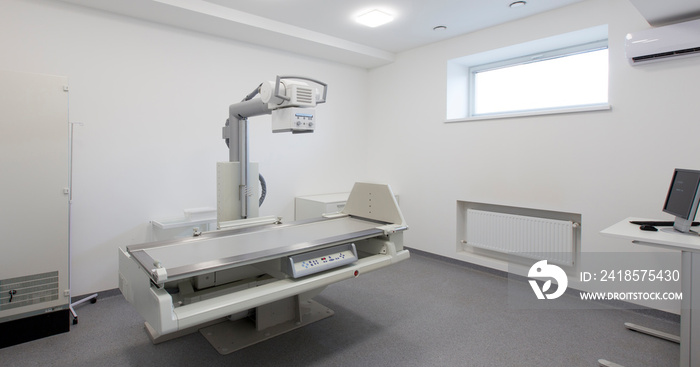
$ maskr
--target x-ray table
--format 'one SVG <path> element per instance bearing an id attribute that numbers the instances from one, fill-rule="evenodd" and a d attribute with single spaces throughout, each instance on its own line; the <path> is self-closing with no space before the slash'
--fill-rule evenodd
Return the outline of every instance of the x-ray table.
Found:
<path id="1" fill-rule="evenodd" d="M 320 219 L 286 224 L 275 223 L 237 229 L 208 232 L 196 237 L 129 246 L 120 251 L 119 288 L 145 319 L 148 332 L 154 342 L 161 342 L 199 329 L 221 353 L 227 353 L 331 315 L 332 311 L 310 300 L 330 284 L 390 265 L 408 258 L 410 253 L 403 248 L 403 231 L 407 228 L 391 190 L 387 185 L 356 184 L 342 213 Z M 231 331 L 232 321 L 255 318 L 256 327 L 252 332 Z M 215 338 L 209 334 L 218 333 L 227 336 Z M 227 319 L 225 326 L 213 325 Z M 211 339 L 224 339 L 223 345 Z"/>

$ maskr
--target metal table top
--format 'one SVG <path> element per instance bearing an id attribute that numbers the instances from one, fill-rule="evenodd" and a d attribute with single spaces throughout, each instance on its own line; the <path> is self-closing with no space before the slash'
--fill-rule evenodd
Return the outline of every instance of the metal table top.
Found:
<path id="1" fill-rule="evenodd" d="M 377 227 L 384 224 L 349 216 L 317 221 L 270 225 L 254 229 L 212 232 L 196 237 L 157 242 L 143 245 L 127 246 L 127 250 L 147 271 L 156 284 L 159 280 L 152 274 L 154 269 L 158 267 L 164 268 L 167 273 L 167 281 L 170 281 L 223 269 L 267 260 L 329 246 L 382 235 L 383 231 Z"/>

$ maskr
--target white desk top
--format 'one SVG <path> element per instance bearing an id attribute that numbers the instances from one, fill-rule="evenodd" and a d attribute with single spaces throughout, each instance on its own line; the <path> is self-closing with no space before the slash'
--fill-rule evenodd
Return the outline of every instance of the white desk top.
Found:
<path id="1" fill-rule="evenodd" d="M 601 231 L 601 234 L 615 237 L 628 239 L 635 243 L 684 251 L 700 252 L 700 235 L 694 234 L 684 234 L 676 231 L 671 227 L 660 227 L 658 231 L 643 231 L 639 229 L 639 225 L 628 223 L 631 221 L 653 221 L 653 219 L 630 217 Z"/>

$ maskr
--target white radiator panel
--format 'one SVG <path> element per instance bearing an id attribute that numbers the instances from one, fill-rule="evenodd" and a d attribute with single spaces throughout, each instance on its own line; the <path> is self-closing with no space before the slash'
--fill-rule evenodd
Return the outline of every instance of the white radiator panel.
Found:
<path id="1" fill-rule="evenodd" d="M 468 208 L 466 219 L 466 241 L 468 245 L 493 251 L 539 260 L 547 260 L 553 263 L 565 265 L 573 265 L 575 240 L 574 239 L 574 222 L 557 220 L 478 210 Z"/>

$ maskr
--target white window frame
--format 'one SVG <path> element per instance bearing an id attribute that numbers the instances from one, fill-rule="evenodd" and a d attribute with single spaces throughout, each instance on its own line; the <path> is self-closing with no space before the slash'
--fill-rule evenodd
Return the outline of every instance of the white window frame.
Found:
<path id="1" fill-rule="evenodd" d="M 454 122 L 554 114 L 607 110 L 611 108 L 609 102 L 600 104 L 548 108 L 544 109 L 474 115 L 474 89 L 473 72 L 504 67 L 510 65 L 515 65 L 531 62 L 533 58 L 541 61 L 591 50 L 608 48 L 607 25 L 602 25 L 582 30 L 484 52 L 455 59 L 449 60 L 447 67 L 447 99 L 446 122 Z"/>
<path id="2" fill-rule="evenodd" d="M 513 59 L 499 61 L 473 66 L 469 68 L 469 117 L 476 118 L 481 117 L 510 115 L 536 112 L 540 113 L 584 108 L 608 107 L 607 99 L 604 103 L 596 104 L 582 104 L 571 106 L 557 106 L 540 109 L 529 109 L 518 111 L 508 111 L 476 114 L 476 74 L 482 72 L 510 67 L 536 62 L 548 61 L 557 58 L 572 56 L 588 52 L 603 50 L 608 48 L 608 43 L 606 39 L 593 42 L 550 51 L 542 53 L 537 53 L 523 56 Z"/>

